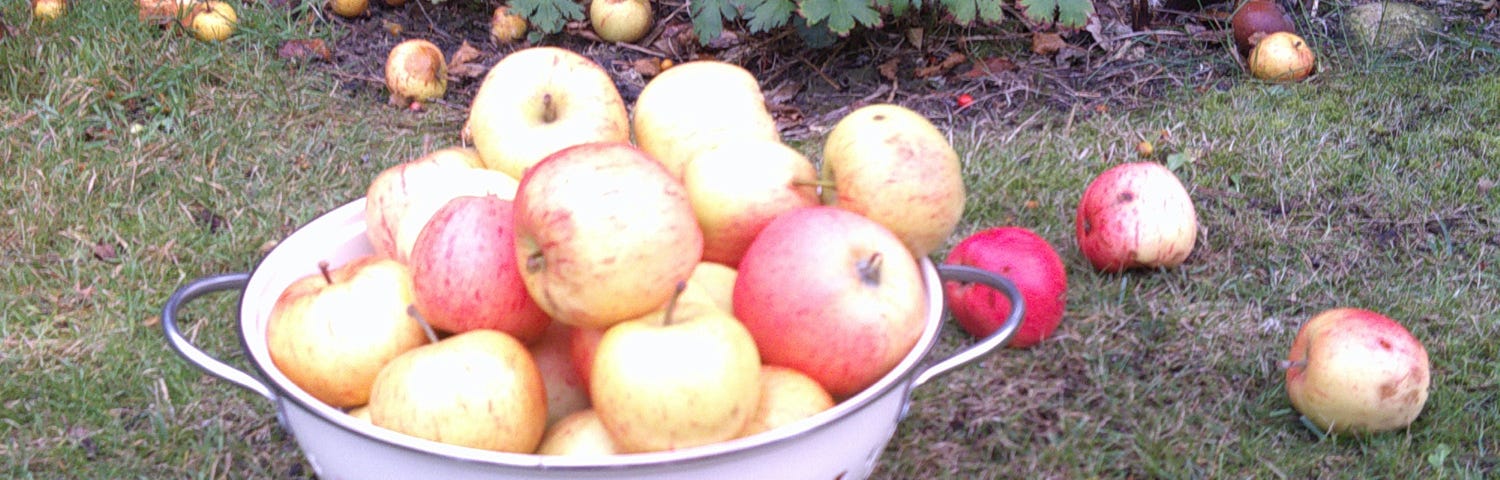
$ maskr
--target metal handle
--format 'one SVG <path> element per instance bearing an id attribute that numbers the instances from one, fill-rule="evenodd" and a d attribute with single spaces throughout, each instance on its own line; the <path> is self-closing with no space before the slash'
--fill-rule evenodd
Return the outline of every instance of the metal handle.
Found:
<path id="1" fill-rule="evenodd" d="M 232 290 L 243 290 L 249 279 L 249 273 L 232 273 L 205 277 L 192 281 L 178 289 L 168 300 L 161 313 L 161 322 L 168 342 L 178 354 L 202 370 L 208 373 L 256 393 L 274 402 L 276 398 L 271 389 L 260 380 L 211 356 L 194 345 L 182 335 L 176 320 L 179 308 L 203 295 L 216 292 Z"/>
<path id="2" fill-rule="evenodd" d="M 980 341 L 935 364 L 931 365 L 915 376 L 913 387 L 918 386 L 950 372 L 956 368 L 978 360 L 994 352 L 1011 340 L 1020 325 L 1024 310 L 1024 301 L 1018 288 L 1008 279 L 995 273 L 975 267 L 959 265 L 937 265 L 938 275 L 945 281 L 957 281 L 983 284 L 997 290 L 1008 298 L 1012 307 L 1009 315 L 1003 324 L 995 331 Z"/>

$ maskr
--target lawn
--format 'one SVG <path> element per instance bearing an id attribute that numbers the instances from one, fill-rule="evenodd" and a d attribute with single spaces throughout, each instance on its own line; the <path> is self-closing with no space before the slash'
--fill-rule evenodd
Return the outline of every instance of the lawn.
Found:
<path id="1" fill-rule="evenodd" d="M 1500 95 L 1494 21 L 1480 18 L 1476 7 L 1445 5 L 1460 14 L 1444 35 L 1413 53 L 1372 52 L 1348 45 L 1336 34 L 1309 36 L 1320 53 L 1320 72 L 1307 83 L 1271 86 L 1242 77 L 1209 85 L 1187 84 L 1137 108 L 1065 109 L 1025 103 L 1009 114 L 949 114 L 940 122 L 962 157 L 970 197 L 964 221 L 949 244 L 981 228 L 1013 224 L 1033 229 L 1055 245 L 1069 269 L 1068 310 L 1056 337 L 1028 350 L 1006 350 L 915 390 L 911 407 L 882 458 L 877 478 L 1494 478 L 1500 470 L 1500 348 L 1492 339 L 1500 330 Z M 0 10 L 9 29 L 0 43 L 0 337 L 0 474 L 10 478 L 301 478 L 311 473 L 268 401 L 202 373 L 172 352 L 163 340 L 157 312 L 176 286 L 203 275 L 250 270 L 275 242 L 324 211 L 357 198 L 380 169 L 457 142 L 467 106 L 439 104 L 418 115 L 384 105 L 384 98 L 321 69 L 287 63 L 275 55 L 282 40 L 335 35 L 338 27 L 267 8 L 243 8 L 244 29 L 222 46 L 138 23 L 129 2 L 80 2 L 62 22 L 32 23 L 22 2 L 8 2 Z M 1305 427 L 1287 400 L 1279 366 L 1301 322 L 1336 305 L 1375 309 L 1402 323 L 1424 342 L 1434 367 L 1430 399 L 1409 429 L 1359 438 L 1324 436 Z M 1198 243 L 1186 264 L 1176 270 L 1095 273 L 1077 250 L 1072 215 L 1087 179 L 1113 164 L 1139 159 L 1135 145 L 1144 139 L 1156 145 L 1156 162 L 1172 160 L 1200 215 Z M 239 366 L 246 365 L 233 328 L 235 297 L 224 295 L 193 304 L 183 326 L 199 345 Z M 970 341 L 956 328 L 946 333 L 939 355 Z M 816 157 L 816 137 L 796 145 Z"/>

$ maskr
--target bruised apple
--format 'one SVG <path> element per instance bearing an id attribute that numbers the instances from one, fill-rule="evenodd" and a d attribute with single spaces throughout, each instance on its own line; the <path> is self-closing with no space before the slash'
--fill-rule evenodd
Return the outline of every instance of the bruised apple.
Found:
<path id="1" fill-rule="evenodd" d="M 1320 313 L 1309 320 L 1298 330 L 1286 362 L 1286 389 L 1293 406 L 1319 428 L 1336 433 L 1371 433 L 1405 428 L 1418 416 L 1427 399 L 1430 380 L 1429 357 L 1422 344 L 1402 325 L 1379 313 L 1359 308 L 1334 308 Z"/>
<path id="2" fill-rule="evenodd" d="M 1064 314 L 1067 296 L 1067 278 L 1064 264 L 1060 256 L 1049 242 L 1029 229 L 1018 227 L 995 227 L 969 235 L 952 249 L 944 262 L 949 264 L 973 266 L 1004 276 L 1017 285 L 1026 307 L 1018 330 L 1007 346 L 1017 348 L 1032 346 L 1050 336 L 1057 328 Z M 978 284 L 950 281 L 945 283 L 945 292 L 949 308 L 961 327 L 976 337 L 987 337 L 1001 326 L 1010 313 L 1011 307 L 1009 299 L 993 289 Z"/>
<path id="3" fill-rule="evenodd" d="M 1094 178 L 1083 193 L 1076 215 L 1076 235 L 1083 254 L 1098 271 L 1117 272 L 1133 268 L 1174 268 L 1185 261 L 1195 244 L 1197 229 L 1196 212 L 1190 196 L 1177 177 L 1163 165 L 1153 162 L 1134 162 L 1116 165 Z"/>

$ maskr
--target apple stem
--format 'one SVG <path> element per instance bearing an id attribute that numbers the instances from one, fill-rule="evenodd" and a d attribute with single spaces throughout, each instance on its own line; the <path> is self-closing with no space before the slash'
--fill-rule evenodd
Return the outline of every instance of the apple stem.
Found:
<path id="1" fill-rule="evenodd" d="M 671 325 L 674 319 L 673 316 L 677 304 L 686 287 L 686 281 L 679 281 L 676 285 L 672 296 L 669 300 L 665 308 L 665 312 L 663 314 L 663 325 Z"/>
<path id="2" fill-rule="evenodd" d="M 862 280 L 866 284 L 872 286 L 878 285 L 880 281 L 880 276 L 881 266 L 883 259 L 881 253 L 875 252 L 868 258 L 859 262 L 857 266 Z"/>
<path id="3" fill-rule="evenodd" d="M 1301 368 L 1307 366 L 1307 361 L 1305 360 L 1289 361 L 1291 360 L 1283 360 L 1278 362 L 1279 369 L 1285 370 L 1293 368 Z"/>
<path id="4" fill-rule="evenodd" d="M 409 304 L 407 308 L 407 314 L 415 320 L 416 320 L 421 327 L 428 338 L 430 343 L 437 343 L 439 340 L 434 330 L 416 308 L 415 305 Z"/>
<path id="5" fill-rule="evenodd" d="M 334 282 L 331 277 L 330 268 L 330 263 L 325 260 L 318 262 L 318 267 L 321 273 L 327 284 L 332 285 Z"/>
<path id="6" fill-rule="evenodd" d="M 543 110 L 543 119 L 545 123 L 550 123 L 556 120 L 556 114 L 553 100 L 550 93 L 545 93 L 542 98 Z"/>

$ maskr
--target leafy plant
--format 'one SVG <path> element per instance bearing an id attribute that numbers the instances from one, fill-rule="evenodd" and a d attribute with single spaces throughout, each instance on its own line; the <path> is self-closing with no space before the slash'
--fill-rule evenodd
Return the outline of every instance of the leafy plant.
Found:
<path id="1" fill-rule="evenodd" d="M 1044 25 L 1070 29 L 1082 28 L 1095 13 L 1092 0 L 1018 0 L 1024 15 L 1033 22 Z"/>
<path id="2" fill-rule="evenodd" d="M 535 30 L 544 34 L 559 33 L 569 20 L 584 20 L 585 16 L 583 6 L 573 0 L 509 0 L 508 4 L 513 11 L 526 18 Z"/>

